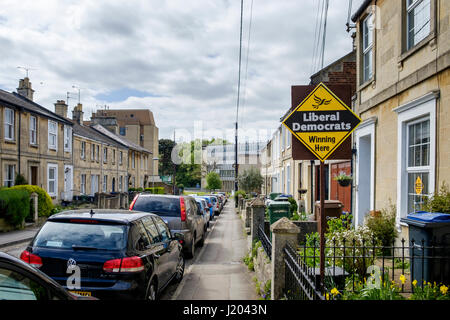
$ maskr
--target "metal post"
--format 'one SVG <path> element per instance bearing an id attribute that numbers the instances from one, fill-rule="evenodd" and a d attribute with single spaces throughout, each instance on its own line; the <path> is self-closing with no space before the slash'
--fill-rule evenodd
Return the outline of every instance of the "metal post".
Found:
<path id="1" fill-rule="evenodd" d="M 325 194 L 325 172 L 324 163 L 322 160 L 320 163 L 320 276 L 321 286 L 323 287 L 324 283 L 325 265 L 325 223 L 326 223 L 324 203 L 325 199 L 324 200 Z"/>

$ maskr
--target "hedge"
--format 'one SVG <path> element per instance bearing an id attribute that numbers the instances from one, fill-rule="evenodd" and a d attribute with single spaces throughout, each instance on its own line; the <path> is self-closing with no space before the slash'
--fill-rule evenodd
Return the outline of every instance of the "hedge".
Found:
<path id="1" fill-rule="evenodd" d="M 30 198 L 29 193 L 25 190 L 14 190 L 11 188 L 0 189 L 0 217 L 5 219 L 9 224 L 16 227 L 21 225 L 27 215 L 28 216 L 30 213 Z"/>
<path id="2" fill-rule="evenodd" d="M 46 191 L 38 186 L 32 185 L 18 185 L 10 188 L 8 189 L 17 190 L 23 190 L 27 191 L 29 195 L 34 192 L 38 194 L 38 216 L 49 217 L 52 213 L 54 206 L 51 199 L 51 198 Z"/>
<path id="3" fill-rule="evenodd" d="M 164 187 L 152 187 L 150 188 L 145 188 L 145 191 L 148 192 L 149 192 L 153 194 L 165 194 L 165 190 Z"/>

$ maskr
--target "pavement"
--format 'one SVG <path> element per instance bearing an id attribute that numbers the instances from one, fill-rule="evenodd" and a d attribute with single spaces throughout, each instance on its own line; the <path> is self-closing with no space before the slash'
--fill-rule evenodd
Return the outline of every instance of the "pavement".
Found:
<path id="1" fill-rule="evenodd" d="M 252 281 L 253 275 L 247 268 L 243 262 L 243 258 L 247 253 L 247 236 L 244 232 L 243 222 L 235 212 L 234 203 L 232 199 L 230 199 L 220 215 L 210 234 L 206 240 L 203 249 L 197 257 L 193 264 L 185 271 L 185 276 L 174 294 L 171 300 L 257 300 L 258 297 L 255 292 L 255 283 Z"/>
<path id="2" fill-rule="evenodd" d="M 28 242 L 32 240 L 38 231 L 40 227 L 35 227 L 31 226 L 21 230 L 17 230 L 6 232 L 0 232 L 0 248 L 11 246 L 22 243 Z"/>

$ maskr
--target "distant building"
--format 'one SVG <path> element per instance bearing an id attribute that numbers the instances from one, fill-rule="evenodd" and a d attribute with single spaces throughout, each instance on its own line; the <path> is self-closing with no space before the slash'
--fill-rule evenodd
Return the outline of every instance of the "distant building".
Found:
<path id="1" fill-rule="evenodd" d="M 153 160 L 154 157 L 158 157 L 159 151 L 159 130 L 155 123 L 153 113 L 148 109 L 109 109 L 105 110 L 101 109 L 92 115 L 90 123 L 93 125 L 99 124 L 115 134 L 123 137 L 127 140 L 152 152 L 153 156 L 150 160 L 149 164 L 150 168 L 150 174 L 155 181 L 160 181 L 158 173 L 158 160 Z"/>
<path id="2" fill-rule="evenodd" d="M 209 172 L 214 171 L 218 173 L 222 181 L 222 191 L 230 192 L 234 190 L 235 186 L 235 171 L 234 167 L 235 159 L 235 144 L 221 144 L 219 145 L 208 145 L 203 151 L 202 177 L 201 184 L 202 189 L 205 189 L 206 185 L 206 176 Z M 252 167 L 253 167 L 260 171 L 261 163 L 260 154 L 264 144 L 259 142 L 248 142 L 244 143 L 240 143 L 238 151 L 238 170 L 239 174 Z"/>

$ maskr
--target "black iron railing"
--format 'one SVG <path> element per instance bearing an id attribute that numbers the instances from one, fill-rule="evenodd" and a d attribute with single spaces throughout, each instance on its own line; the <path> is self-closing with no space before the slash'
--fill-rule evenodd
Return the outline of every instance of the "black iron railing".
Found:
<path id="1" fill-rule="evenodd" d="M 400 240 L 400 245 L 382 245 L 374 240 L 370 241 L 348 241 L 344 238 L 340 241 L 332 240 L 327 242 L 325 248 L 325 276 L 322 284 L 320 276 L 320 260 L 319 245 L 316 240 L 310 245 L 305 244 L 295 249 L 288 245 L 284 248 L 284 255 L 286 278 L 285 294 L 288 299 L 306 299 L 313 300 L 341 296 L 345 293 L 357 293 L 371 287 L 392 289 L 406 298 L 418 290 L 423 290 L 425 286 L 441 286 L 447 287 L 450 283 L 450 243 L 440 244 L 423 240 L 419 242 L 411 240 L 408 245 L 404 239 Z"/>
<path id="2" fill-rule="evenodd" d="M 283 250 L 285 266 L 285 283 L 284 294 L 288 300 L 323 300 L 325 299 L 321 292 L 320 287 L 318 286 L 315 268 L 309 267 L 293 247 L 287 244 Z"/>
<path id="3" fill-rule="evenodd" d="M 258 226 L 257 234 L 258 238 L 261 242 L 262 245 L 266 253 L 271 260 L 272 257 L 272 244 L 269 238 L 264 231 L 263 227 L 262 226 Z"/>

